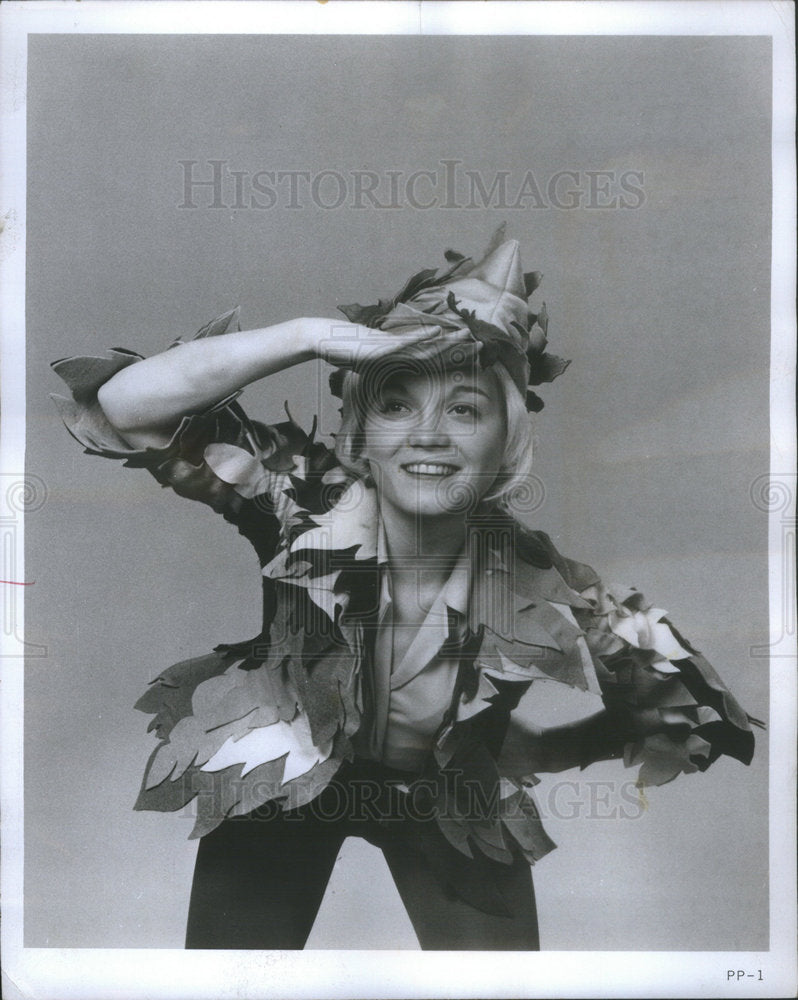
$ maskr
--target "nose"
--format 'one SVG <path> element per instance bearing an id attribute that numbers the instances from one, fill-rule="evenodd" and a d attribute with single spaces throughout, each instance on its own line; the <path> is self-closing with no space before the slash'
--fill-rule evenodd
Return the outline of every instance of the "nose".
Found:
<path id="1" fill-rule="evenodd" d="M 452 428 L 445 412 L 444 401 L 438 393 L 432 392 L 418 413 L 414 426 L 409 430 L 408 439 L 408 444 L 414 448 L 441 451 L 446 450 L 451 451 L 454 447 Z"/>
<path id="2" fill-rule="evenodd" d="M 427 449 L 450 449 L 452 445 L 451 437 L 442 427 L 419 427 L 414 429 L 409 435 L 408 442 L 411 447 Z"/>

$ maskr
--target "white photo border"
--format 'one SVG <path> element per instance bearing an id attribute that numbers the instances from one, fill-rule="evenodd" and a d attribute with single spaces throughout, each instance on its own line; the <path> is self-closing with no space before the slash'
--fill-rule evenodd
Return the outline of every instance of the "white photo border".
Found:
<path id="1" fill-rule="evenodd" d="M 23 474 L 25 452 L 25 110 L 27 37 L 39 33 L 399 34 L 770 35 L 773 45 L 773 214 L 771 404 L 771 484 L 782 484 L 789 496 L 788 507 L 770 514 L 771 673 L 770 735 L 774 765 L 770 765 L 771 947 L 766 953 L 577 952 L 503 953 L 499 962 L 488 953 L 326 952 L 185 952 L 180 950 L 24 949 L 22 934 L 22 681 L 20 636 L 4 633 L 2 662 L 3 972 L 5 996 L 24 998 L 174 998 L 279 997 L 561 997 L 604 996 L 648 997 L 791 996 L 795 989 L 795 789 L 793 784 L 796 728 L 795 627 L 784 633 L 785 612 L 795 600 L 784 566 L 784 523 L 790 519 L 795 543 L 795 200 L 793 4 L 782 2 L 752 2 L 440 3 L 193 2 L 188 17 L 185 2 L 6 2 L 0 10 L 2 86 L 2 211 L 5 226 L 1 260 L 2 433 L 0 447 L 3 475 Z M 24 528 L 20 519 L 14 550 L 4 552 L 3 587 L 14 588 L 15 614 L 24 612 Z M 761 971 L 761 975 L 727 982 L 727 970 Z"/>

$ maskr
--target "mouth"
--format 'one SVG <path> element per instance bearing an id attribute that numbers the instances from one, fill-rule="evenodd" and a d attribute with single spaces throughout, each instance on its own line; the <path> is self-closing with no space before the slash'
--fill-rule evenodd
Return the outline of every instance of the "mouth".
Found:
<path id="1" fill-rule="evenodd" d="M 452 465 L 447 463 L 433 462 L 415 462 L 402 465 L 401 468 L 407 473 L 415 477 L 427 479 L 439 479 L 456 474 L 459 470 L 458 466 Z"/>

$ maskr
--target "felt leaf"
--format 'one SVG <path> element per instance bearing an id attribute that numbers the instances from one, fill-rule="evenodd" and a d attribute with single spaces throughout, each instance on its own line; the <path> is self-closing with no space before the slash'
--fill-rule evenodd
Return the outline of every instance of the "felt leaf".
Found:
<path id="1" fill-rule="evenodd" d="M 509 799 L 513 796 L 518 794 L 520 786 L 517 780 L 511 779 L 501 774 L 499 788 L 499 794 L 500 800 L 505 800 Z"/>
<path id="2" fill-rule="evenodd" d="M 687 727 L 691 729 L 695 728 L 697 721 L 695 714 L 689 707 L 685 708 L 680 708 L 658 707 L 657 711 L 661 721 L 670 727 Z"/>
<path id="3" fill-rule="evenodd" d="M 245 787 L 249 779 L 240 777 L 240 765 L 236 765 L 223 771 L 210 773 L 194 770 L 192 779 L 196 784 L 198 792 L 195 802 L 196 820 L 188 839 L 196 839 L 206 835 L 216 828 L 225 819 L 232 814 L 241 800 L 247 793 Z M 260 780 L 257 786 L 253 784 L 252 789 L 260 793 L 260 797 L 271 795 L 272 789 L 268 781 Z"/>
<path id="4" fill-rule="evenodd" d="M 411 276 L 396 295 L 388 299 L 381 298 L 376 305 L 364 307 L 358 304 L 343 305 L 337 307 L 350 321 L 371 327 L 381 326 L 383 319 L 399 305 L 417 298 L 427 290 L 441 286 L 456 274 L 461 274 L 467 267 L 470 259 L 448 250 L 445 255 L 447 260 L 452 266 L 440 275 L 437 268 L 424 269 Z"/>
<path id="5" fill-rule="evenodd" d="M 346 373 L 344 369 L 336 368 L 330 374 L 328 378 L 330 392 L 335 398 L 343 399 L 344 384 Z"/>
<path id="6" fill-rule="evenodd" d="M 258 709 L 248 720 L 250 726 L 267 725 L 275 720 L 275 713 L 281 721 L 288 722 L 293 720 L 298 710 L 298 695 L 295 687 L 291 682 L 286 664 L 287 659 L 283 661 L 270 662 L 252 673 L 258 673 L 258 683 L 264 693 L 257 698 Z"/>
<path id="7" fill-rule="evenodd" d="M 490 699 L 498 695 L 498 689 L 484 673 L 480 671 L 478 682 L 478 688 L 476 694 L 471 699 L 467 699 L 464 692 L 458 701 L 456 718 L 458 722 L 462 722 L 484 711 L 490 707 Z"/>
<path id="8" fill-rule="evenodd" d="M 515 592 L 529 602 L 539 604 L 544 601 L 581 609 L 590 609 L 589 602 L 567 583 L 557 568 L 553 566 L 543 568 L 537 567 L 519 559 L 515 561 L 511 571 L 512 586 Z M 520 604 L 515 605 L 520 609 L 524 605 Z"/>
<path id="9" fill-rule="evenodd" d="M 696 718 L 699 725 L 718 721 L 722 721 L 719 713 L 714 709 L 707 706 L 698 706 L 696 709 Z"/>
<path id="10" fill-rule="evenodd" d="M 568 605 L 550 601 L 546 601 L 525 612 L 529 618 L 534 616 L 537 621 L 552 637 L 557 643 L 562 651 L 566 652 L 572 648 L 577 639 L 583 635 Z"/>
<path id="11" fill-rule="evenodd" d="M 616 607 L 620 605 L 628 606 L 630 610 L 645 610 L 644 604 L 647 606 L 643 596 L 637 588 L 616 583 L 611 583 L 604 586 L 603 590 L 607 597 Z"/>
<path id="12" fill-rule="evenodd" d="M 378 304 L 370 306 L 365 306 L 355 303 L 344 305 L 338 305 L 337 309 L 343 313 L 350 322 L 364 326 L 373 327 L 379 317 L 390 310 L 391 306 L 391 302 L 384 302 L 381 300 Z"/>
<path id="13" fill-rule="evenodd" d="M 284 783 L 309 770 L 317 763 L 328 758 L 332 749 L 332 741 L 317 747 L 313 744 L 307 719 L 303 714 L 298 714 L 291 723 L 279 721 L 270 726 L 253 729 L 236 739 L 230 737 L 200 769 L 207 771 L 218 771 L 235 764 L 242 764 L 242 776 L 261 764 L 285 757 Z"/>
<path id="14" fill-rule="evenodd" d="M 609 625 L 614 632 L 633 646 L 642 649 L 654 650 L 662 657 L 669 660 L 676 660 L 687 658 L 690 654 L 679 644 L 670 628 L 660 620 L 666 613 L 660 609 L 650 608 L 645 611 L 623 612 L 619 613 L 611 612 L 609 616 Z"/>
<path id="15" fill-rule="evenodd" d="M 437 300 L 427 308 L 423 308 L 426 296 L 418 298 L 414 303 L 398 303 L 387 316 L 382 317 L 379 321 L 379 328 L 385 332 L 398 331 L 420 327 L 437 328 L 443 333 L 460 329 L 462 325 L 458 319 L 440 310 L 440 305 Z M 438 337 L 434 337 L 422 342 L 412 344 L 406 349 L 410 357 L 420 364 L 426 356 L 435 357 L 439 355 L 441 348 L 446 346 L 446 341 Z"/>
<path id="16" fill-rule="evenodd" d="M 332 756 L 317 763 L 308 771 L 283 784 L 282 791 L 285 796 L 282 807 L 286 810 L 297 809 L 307 804 L 317 797 L 330 782 L 341 766 L 341 759 Z"/>
<path id="17" fill-rule="evenodd" d="M 563 653 L 551 649 L 519 643 L 508 642 L 501 637 L 486 632 L 479 653 L 478 665 L 480 669 L 489 671 L 494 679 L 498 677 L 517 682 L 524 681 L 529 683 L 539 678 L 538 671 L 544 672 L 548 679 L 561 680 L 558 675 L 562 667 Z"/>
<path id="18" fill-rule="evenodd" d="M 582 671 L 586 682 L 586 690 L 595 695 L 601 696 L 602 692 L 601 683 L 599 679 L 599 670 L 597 670 L 594 659 L 590 651 L 584 636 L 579 636 L 575 642 L 575 649 L 580 658 Z M 600 663 L 599 668 L 603 677 L 606 672 Z"/>
<path id="19" fill-rule="evenodd" d="M 437 278 L 438 268 L 429 268 L 423 269 L 410 277 L 395 298 L 396 301 L 401 302 L 408 300 L 424 288 L 428 286 L 430 282 Z"/>
<path id="20" fill-rule="evenodd" d="M 540 271 L 524 272 L 524 278 L 525 292 L 528 299 L 531 296 L 541 283 L 543 275 Z"/>
<path id="21" fill-rule="evenodd" d="M 227 333 L 240 331 L 240 307 L 236 306 L 235 308 L 217 317 L 204 326 L 190 339 L 195 340 L 222 335 Z"/>
<path id="22" fill-rule="evenodd" d="M 504 646 L 500 639 L 494 639 L 493 643 L 499 652 L 503 652 L 513 662 L 522 666 L 534 666 L 547 674 L 550 679 L 584 691 L 589 689 L 585 672 L 585 666 L 577 644 L 572 641 L 567 643 L 561 652 L 542 647 L 530 647 L 520 643 L 514 643 L 510 646 Z"/>
<path id="23" fill-rule="evenodd" d="M 228 811 L 227 815 L 231 816 L 246 815 L 268 802 L 282 797 L 284 793 L 281 786 L 281 778 L 284 766 L 283 758 L 278 759 L 258 766 L 245 775 L 239 776 L 236 780 L 237 801 Z"/>
<path id="24" fill-rule="evenodd" d="M 525 399 L 525 404 L 528 411 L 536 413 L 541 412 L 545 405 L 542 399 L 537 394 L 530 390 L 526 392 Z"/>
<path id="25" fill-rule="evenodd" d="M 517 677 L 525 681 L 544 680 L 552 680 L 551 676 L 535 664 L 534 660 L 524 664 L 520 664 L 512 660 L 499 649 L 497 649 L 499 660 L 499 666 L 502 678 Z"/>
<path id="26" fill-rule="evenodd" d="M 691 760 L 691 756 L 704 756 L 710 751 L 710 745 L 698 736 L 691 736 L 683 742 L 676 742 L 665 734 L 655 734 L 644 739 L 642 755 L 643 762 L 640 769 L 637 782 L 639 786 L 658 785 L 667 783 L 681 773 L 692 773 L 698 770 L 698 766 Z"/>
<path id="27" fill-rule="evenodd" d="M 577 593 L 586 604 L 592 606 L 585 596 L 584 591 L 600 583 L 600 578 L 594 569 L 589 565 L 561 555 L 557 552 L 557 568 L 568 586 Z"/>
<path id="28" fill-rule="evenodd" d="M 193 716 L 189 716 L 180 720 L 171 731 L 168 741 L 161 744 L 152 760 L 146 781 L 146 788 L 151 788 L 168 779 L 174 781 L 181 777 L 192 764 L 201 765 L 215 754 L 228 738 L 233 738 L 246 732 L 248 727 L 246 720 L 236 720 L 207 732 L 204 723 Z"/>
<path id="29" fill-rule="evenodd" d="M 338 572 L 322 577 L 300 577 L 286 581 L 303 587 L 314 604 L 324 612 L 331 621 L 335 621 L 338 616 L 339 609 L 345 604 L 344 596 L 335 593 L 334 588 L 338 578 Z"/>
<path id="30" fill-rule="evenodd" d="M 692 735 L 702 738 L 710 744 L 710 753 L 705 757 L 694 758 L 699 767 L 702 771 L 723 754 L 730 756 L 747 765 L 752 761 L 755 743 L 753 734 L 750 730 L 744 731 L 731 724 L 724 718 L 719 721 L 710 721 L 697 726 Z"/>
<path id="31" fill-rule="evenodd" d="M 148 731 L 155 731 L 162 738 L 166 738 L 173 727 L 180 719 L 192 714 L 192 696 L 195 688 L 204 681 L 225 671 L 230 663 L 230 658 L 220 653 L 215 652 L 204 656 L 190 659 L 173 665 L 152 682 L 149 688 L 134 704 L 135 709 L 155 716 L 148 727 Z"/>
<path id="32" fill-rule="evenodd" d="M 635 687 L 637 694 L 637 703 L 646 707 L 669 708 L 680 708 L 698 705 L 697 701 L 685 686 L 678 675 L 671 675 L 664 678 L 641 670 L 639 674 L 635 674 Z"/>
<path id="33" fill-rule="evenodd" d="M 477 317 L 475 311 L 459 307 L 454 292 L 449 291 L 447 297 L 447 304 L 450 310 L 461 318 L 466 324 L 471 333 L 486 347 L 492 345 L 498 346 L 507 344 L 509 338 L 507 332 L 501 328 Z M 521 351 L 520 346 L 516 345 L 516 350 Z"/>
<path id="34" fill-rule="evenodd" d="M 339 769 L 343 760 L 351 760 L 353 756 L 351 744 L 347 738 L 339 733 L 333 741 L 333 748 L 329 757 L 316 765 L 307 772 L 282 785 L 283 803 L 283 810 L 295 809 L 305 805 L 319 795 L 330 782 Z"/>
<path id="35" fill-rule="evenodd" d="M 343 477 L 337 482 L 332 481 L 326 474 L 315 473 L 303 477 L 289 476 L 292 488 L 288 493 L 302 509 L 313 515 L 319 515 L 327 512 L 338 503 L 351 481 Z"/>
<path id="36" fill-rule="evenodd" d="M 447 787 L 447 811 L 462 818 L 482 820 L 494 820 L 498 814 L 499 776 L 496 763 L 484 743 L 469 734 L 469 726 L 455 728 L 459 744 L 447 770 L 454 780 Z"/>
<path id="37" fill-rule="evenodd" d="M 261 458 L 261 464 L 264 470 L 275 473 L 287 473 L 297 470 L 297 457 L 290 448 L 285 447 L 281 447 L 276 449 L 266 457 Z M 258 491 L 253 489 L 253 496 L 257 495 Z M 272 492 L 277 492 L 273 487 Z"/>
<path id="38" fill-rule="evenodd" d="M 678 665 L 673 663 L 665 657 L 655 654 L 651 663 L 651 667 L 660 673 L 666 675 L 675 675 L 679 673 L 680 669 Z"/>
<path id="39" fill-rule="evenodd" d="M 437 825 L 446 839 L 455 849 L 469 858 L 473 858 L 474 856 L 468 842 L 469 829 L 466 823 L 459 819 L 449 816 L 439 814 L 436 818 Z"/>
<path id="40" fill-rule="evenodd" d="M 633 766 L 641 762 L 643 758 L 643 745 L 642 741 L 636 741 L 625 744 L 624 748 L 623 757 L 624 766 L 628 768 Z"/>
<path id="41" fill-rule="evenodd" d="M 537 316 L 536 322 L 541 328 L 546 337 L 548 334 L 548 318 L 549 320 L 546 304 L 544 301 Z"/>
<path id="42" fill-rule="evenodd" d="M 132 448 L 115 430 L 105 416 L 98 402 L 82 403 L 51 393 L 50 397 L 56 406 L 59 415 L 69 433 L 89 453 L 109 458 L 124 459 L 141 453 Z"/>
<path id="43" fill-rule="evenodd" d="M 609 630 L 602 627 L 595 626 L 585 629 L 585 636 L 588 646 L 594 657 L 594 664 L 597 657 L 609 657 L 616 654 L 624 648 L 624 641 Z"/>
<path id="44" fill-rule="evenodd" d="M 500 814 L 502 823 L 508 832 L 522 849 L 527 860 L 533 863 L 543 857 L 556 847 L 555 843 L 549 838 L 543 826 L 538 809 L 531 794 L 520 788 L 513 796 L 502 799 L 500 803 Z"/>
<path id="45" fill-rule="evenodd" d="M 452 722 L 447 722 L 443 727 L 437 737 L 433 752 L 434 758 L 436 763 L 439 768 L 444 768 L 448 766 L 457 750 L 459 745 L 458 732 L 454 727 Z"/>
<path id="46" fill-rule="evenodd" d="M 241 495 L 250 498 L 268 490 L 269 480 L 258 456 L 236 446 L 223 443 L 211 443 L 205 448 L 204 459 L 218 477 L 225 482 L 234 486 Z"/>
<path id="47" fill-rule="evenodd" d="M 314 741 L 321 745 L 332 739 L 336 732 L 343 727 L 345 719 L 344 705 L 341 696 L 341 688 L 348 686 L 352 678 L 354 663 L 351 655 L 347 650 L 346 654 L 333 653 L 323 658 L 308 673 L 300 662 L 292 661 L 290 665 L 291 676 L 297 688 L 300 700 L 308 716 Z"/>
<path id="48" fill-rule="evenodd" d="M 296 713 L 297 698 L 295 690 L 281 671 L 272 664 L 249 669 L 238 668 L 231 672 L 232 685 L 227 691 L 220 690 L 206 711 L 199 711 L 195 704 L 195 713 L 204 720 L 207 729 L 244 717 L 251 728 L 272 724 L 282 718 L 289 722 Z"/>
<path id="49" fill-rule="evenodd" d="M 521 563 L 527 563 L 534 567 L 545 569 L 553 566 L 553 553 L 556 552 L 549 538 L 544 532 L 528 530 L 514 526 L 514 533 L 513 540 L 515 551 L 520 561 L 514 564 L 514 573 L 517 574 L 522 571 Z"/>
<path id="50" fill-rule="evenodd" d="M 547 338 L 543 330 L 537 322 L 538 317 L 531 313 L 528 313 L 529 323 L 525 339 L 527 359 L 532 368 L 537 360 L 543 353 L 548 343 Z"/>
<path id="51" fill-rule="evenodd" d="M 689 659 L 680 662 L 681 679 L 700 704 L 705 704 L 719 712 L 722 717 L 739 730 L 750 731 L 749 717 L 727 689 L 712 666 L 701 654 L 693 653 Z"/>
<path id="52" fill-rule="evenodd" d="M 471 824 L 469 831 L 474 845 L 487 857 L 494 861 L 505 864 L 511 864 L 513 860 L 513 856 L 509 849 L 505 846 L 498 847 L 489 840 L 484 839 L 480 837 L 475 833 L 474 824 Z M 497 824 L 496 829 L 500 831 L 502 829 Z"/>
<path id="53" fill-rule="evenodd" d="M 528 330 L 516 321 L 510 321 L 510 327 L 516 332 L 518 339 L 522 345 L 524 345 L 528 358 L 530 353 L 529 335 Z"/>
<path id="54" fill-rule="evenodd" d="M 517 582 L 518 590 L 510 590 L 504 581 L 497 576 L 485 577 L 476 581 L 470 611 L 472 632 L 481 625 L 508 643 L 550 648 L 559 651 L 568 649 L 582 632 L 573 615 L 567 605 L 550 601 L 542 597 L 537 586 L 523 587 Z M 566 587 L 563 596 L 571 592 Z M 534 574 L 533 567 L 526 567 Z M 515 578 L 520 581 L 521 573 Z M 553 588 L 546 588 L 550 594 Z M 574 594 L 574 600 L 581 600 Z"/>
<path id="55" fill-rule="evenodd" d="M 149 777 L 154 760 L 161 748 L 160 743 L 151 754 L 146 766 L 139 794 L 134 805 L 134 811 L 151 810 L 163 812 L 180 810 L 197 795 L 199 790 L 197 783 L 193 781 L 190 773 L 178 780 L 173 782 L 164 780 L 151 787 L 147 787 Z"/>
<path id="56" fill-rule="evenodd" d="M 558 377 L 567 369 L 571 361 L 549 353 L 533 353 L 529 358 L 530 367 L 529 378 L 529 384 L 536 386 L 554 381 Z"/>
<path id="57" fill-rule="evenodd" d="M 93 400 L 99 388 L 120 370 L 142 359 L 142 355 L 120 348 L 109 350 L 105 357 L 77 356 L 60 359 L 51 363 L 52 370 L 66 383 L 76 402 L 81 403 Z"/>
<path id="58" fill-rule="evenodd" d="M 148 765 L 145 788 L 148 790 L 160 784 L 173 776 L 178 779 L 196 758 L 196 752 L 191 752 L 192 748 L 181 757 L 179 751 L 179 744 L 174 744 L 170 741 L 162 744 L 156 749 L 156 753 Z M 184 720 L 178 725 L 192 724 L 193 720 Z"/>
<path id="59" fill-rule="evenodd" d="M 201 723 L 207 729 L 215 728 L 218 723 L 234 721 L 230 718 L 224 718 L 220 711 L 220 704 L 226 696 L 236 691 L 240 681 L 242 687 L 248 676 L 248 672 L 242 671 L 235 667 L 223 674 L 212 677 L 197 686 L 192 697 L 192 713 Z M 249 704 L 250 712 L 256 705 Z M 241 706 L 236 705 L 234 710 L 234 714 Z"/>
<path id="60" fill-rule="evenodd" d="M 279 699 L 273 698 L 274 688 L 270 690 L 268 698 L 257 689 L 259 679 L 251 673 L 233 668 L 229 675 L 211 678 L 197 685 L 192 697 L 192 706 L 197 714 L 180 719 L 170 733 L 168 742 L 162 744 L 153 758 L 146 780 L 146 787 L 151 788 L 168 778 L 175 782 L 191 765 L 202 766 L 229 740 L 245 735 L 259 712 L 253 710 L 265 706 L 272 716 Z M 251 692 L 238 703 L 236 689 L 239 684 Z M 268 679 L 268 673 L 264 672 L 262 679 Z M 230 703 L 224 701 L 229 695 Z"/>
<path id="61" fill-rule="evenodd" d="M 490 821 L 486 820 L 472 820 L 469 825 L 469 832 L 479 844 L 480 848 L 484 844 L 491 846 L 497 851 L 506 851 L 506 846 L 501 826 L 497 820 Z"/>
<path id="62" fill-rule="evenodd" d="M 362 481 L 357 480 L 349 486 L 336 506 L 329 511 L 314 518 L 315 527 L 299 536 L 290 547 L 292 553 L 310 549 L 333 550 L 337 551 L 352 550 L 357 561 L 377 557 L 377 508 L 376 491 L 365 486 Z"/>

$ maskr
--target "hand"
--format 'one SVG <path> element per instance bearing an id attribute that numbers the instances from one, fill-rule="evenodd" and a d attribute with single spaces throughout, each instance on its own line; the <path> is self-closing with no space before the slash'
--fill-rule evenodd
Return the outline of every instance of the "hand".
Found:
<path id="1" fill-rule="evenodd" d="M 325 325 L 313 333 L 322 334 L 315 337 L 315 355 L 333 366 L 359 371 L 371 364 L 391 355 L 399 354 L 417 361 L 438 356 L 444 351 L 456 349 L 461 362 L 477 354 L 480 346 L 467 329 L 443 332 L 440 326 L 421 325 L 417 327 L 387 331 L 359 325 L 320 320 L 314 322 Z"/>

